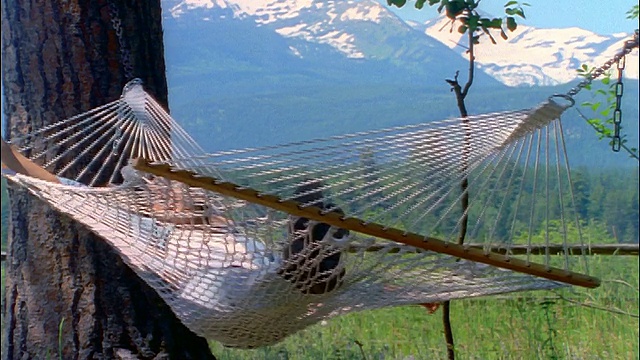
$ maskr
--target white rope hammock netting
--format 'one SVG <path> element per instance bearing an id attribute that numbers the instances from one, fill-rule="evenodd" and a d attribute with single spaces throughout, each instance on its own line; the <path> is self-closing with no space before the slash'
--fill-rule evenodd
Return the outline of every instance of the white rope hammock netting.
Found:
<path id="1" fill-rule="evenodd" d="M 13 140 L 22 153 L 63 179 L 77 180 L 56 184 L 16 173 L 3 175 L 90 229 L 114 247 L 130 267 L 162 297 L 186 326 L 201 336 L 235 347 L 251 348 L 272 344 L 295 332 L 324 319 L 351 312 L 397 305 L 417 304 L 527 290 L 556 288 L 570 284 L 597 286 L 597 279 L 588 277 L 585 256 L 510 255 L 510 246 L 549 244 L 550 239 L 562 239 L 563 245 L 581 244 L 580 236 L 570 238 L 568 229 L 578 227 L 559 117 L 566 108 L 550 100 L 537 108 L 440 121 L 261 148 L 206 154 L 143 88 L 139 80 L 128 84 L 119 100 Z M 468 178 L 469 207 L 465 212 L 460 205 L 464 192 L 460 184 Z M 465 246 L 456 245 L 462 226 L 467 224 Z M 504 257 L 490 251 L 496 244 L 507 250 Z M 533 275 L 520 272 L 525 268 L 541 270 Z M 531 233 L 539 227 L 547 230 L 543 235 Z M 132 165 L 135 158 L 145 159 Z"/>

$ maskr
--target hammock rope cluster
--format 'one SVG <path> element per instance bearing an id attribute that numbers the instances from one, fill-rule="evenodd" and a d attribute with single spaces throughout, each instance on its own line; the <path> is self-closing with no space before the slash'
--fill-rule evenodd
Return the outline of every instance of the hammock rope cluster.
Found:
<path id="1" fill-rule="evenodd" d="M 120 99 L 80 115 L 56 123 L 12 141 L 22 153 L 66 181 L 59 185 L 20 174 L 3 174 L 61 212 L 82 223 L 114 247 L 130 267 L 162 297 L 186 326 L 200 335 L 233 347 L 252 348 L 272 344 L 291 334 L 324 319 L 346 313 L 390 306 L 428 303 L 518 291 L 557 288 L 570 284 L 589 287 L 599 286 L 598 279 L 589 276 L 582 237 L 569 238 L 569 229 L 581 228 L 575 209 L 560 117 L 568 105 L 561 105 L 552 99 L 535 108 L 432 122 L 266 147 L 206 153 L 144 89 L 139 79 L 126 85 Z M 550 245 L 551 238 L 561 240 L 565 256 L 510 254 L 509 247 Z M 463 215 L 469 217 L 469 243 L 484 244 L 482 249 L 455 243 Z M 460 209 L 460 179 L 469 178 L 470 206 L 466 212 Z M 584 256 L 567 256 L 577 243 Z M 490 251 L 498 243 L 505 254 Z"/>

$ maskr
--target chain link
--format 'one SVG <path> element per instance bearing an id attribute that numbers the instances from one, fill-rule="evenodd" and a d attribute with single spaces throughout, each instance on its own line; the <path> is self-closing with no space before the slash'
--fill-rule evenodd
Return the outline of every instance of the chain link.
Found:
<path id="1" fill-rule="evenodd" d="M 623 81 L 623 74 L 625 67 L 625 58 L 624 56 L 619 59 L 617 67 L 618 73 L 618 79 L 615 88 L 616 103 L 615 108 L 613 115 L 614 133 L 612 140 L 612 150 L 615 152 L 619 152 L 622 144 L 622 140 L 620 134 L 622 118 L 621 102 L 624 90 Z"/>
<path id="2" fill-rule="evenodd" d="M 113 28 L 118 39 L 120 51 L 121 64 L 123 67 L 126 79 L 129 80 L 133 79 L 133 67 L 131 63 L 131 57 L 130 52 L 123 36 L 123 31 L 121 19 L 120 20 L 118 9 L 114 2 L 115 1 L 109 1 L 109 11 Z"/>
<path id="3" fill-rule="evenodd" d="M 618 64 L 621 60 L 635 48 L 638 48 L 639 44 L 639 30 L 636 28 L 633 38 L 625 41 L 624 45 L 622 50 L 618 53 L 611 59 L 606 62 L 600 67 L 595 69 L 590 73 L 588 77 L 581 82 L 567 93 L 568 96 L 573 97 L 579 93 L 582 89 L 590 85 L 592 82 L 594 80 L 601 76 L 609 70 L 614 64 Z"/>

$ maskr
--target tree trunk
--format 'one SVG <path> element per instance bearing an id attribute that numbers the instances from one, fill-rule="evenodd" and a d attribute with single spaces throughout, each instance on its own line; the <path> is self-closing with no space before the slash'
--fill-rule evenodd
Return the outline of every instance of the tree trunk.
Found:
<path id="1" fill-rule="evenodd" d="M 3 312 L 5 322 L 2 354 L 4 359 L 42 359 L 51 358 L 74 359 L 100 358 L 149 359 L 213 359 L 206 341 L 185 328 L 158 295 L 134 274 L 108 245 L 78 224 L 54 211 L 22 190 L 11 190 L 11 211 L 7 268 L 7 289 Z M 54 0 L 46 1 L 24 0 L 3 0 L 2 6 L 2 76 L 5 98 L 6 132 L 9 138 L 77 114 L 118 98 L 128 78 L 123 64 L 131 63 L 134 76 L 141 78 L 158 101 L 166 105 L 167 99 L 160 1 L 111 1 Z M 114 32 L 113 17 L 122 20 L 122 39 Z M 130 60 L 123 60 L 121 49 L 130 51 Z"/>

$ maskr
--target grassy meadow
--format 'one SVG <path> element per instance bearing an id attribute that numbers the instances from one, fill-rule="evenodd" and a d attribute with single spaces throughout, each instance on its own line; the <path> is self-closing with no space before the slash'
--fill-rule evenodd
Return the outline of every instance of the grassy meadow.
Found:
<path id="1" fill-rule="evenodd" d="M 590 259 L 592 274 L 602 277 L 603 283 L 599 288 L 592 290 L 574 288 L 555 291 L 521 293 L 492 297 L 460 300 L 452 302 L 451 317 L 458 359 L 639 359 L 638 305 L 639 267 L 638 257 L 595 256 Z M 252 350 L 229 349 L 216 342 L 211 343 L 212 352 L 221 360 L 266 359 L 365 359 L 369 360 L 390 359 L 408 360 L 413 359 L 446 359 L 446 350 L 443 338 L 441 309 L 431 316 L 421 306 L 405 306 L 350 314 L 323 322 L 291 336 L 278 345 Z M 2 294 L 4 300 L 5 269 L 2 265 Z"/>
<path id="2" fill-rule="evenodd" d="M 574 288 L 555 291 L 521 293 L 502 296 L 453 301 L 451 311 L 451 318 L 456 346 L 457 357 L 461 359 L 639 359 L 638 342 L 638 290 L 639 282 L 637 257 L 597 256 L 590 259 L 591 273 L 602 278 L 604 283 L 597 289 L 590 290 Z M 228 349 L 217 343 L 210 344 L 217 359 L 418 359 L 446 359 L 441 310 L 430 316 L 421 306 L 407 306 L 355 313 L 329 320 L 325 323 L 316 325 L 294 335 L 277 345 L 254 350 Z"/>
<path id="3" fill-rule="evenodd" d="M 590 273 L 602 279 L 602 285 L 596 289 L 569 288 L 560 290 L 508 294 L 500 296 L 452 301 L 451 317 L 458 359 L 639 359 L 639 261 L 637 256 L 594 256 L 589 258 Z M 365 359 L 369 360 L 388 359 L 408 360 L 413 359 L 446 359 L 446 348 L 444 342 L 441 309 L 431 315 L 421 306 L 406 306 L 354 313 L 331 319 L 293 335 L 276 345 L 253 350 L 228 349 L 215 342 L 210 343 L 213 353 L 220 360 L 267 359 Z M 2 264 L 2 301 L 5 293 L 5 268 Z"/>

